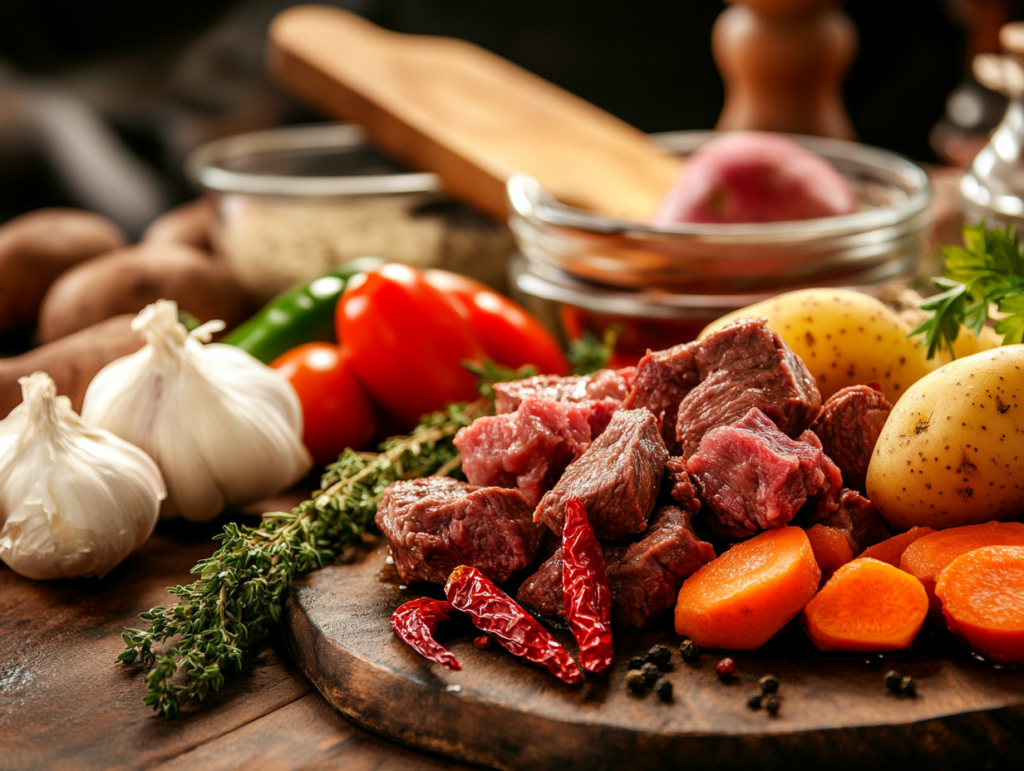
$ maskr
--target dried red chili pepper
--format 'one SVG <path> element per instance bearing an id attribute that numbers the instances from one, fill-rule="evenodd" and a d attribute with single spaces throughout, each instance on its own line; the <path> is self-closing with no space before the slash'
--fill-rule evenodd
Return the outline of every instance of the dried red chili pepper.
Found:
<path id="1" fill-rule="evenodd" d="M 468 566 L 459 566 L 451 573 L 445 589 L 449 601 L 455 609 L 467 613 L 479 629 L 485 632 L 513 654 L 546 668 L 553 674 L 569 684 L 582 682 L 582 674 L 571 656 L 539 622 L 475 568 Z"/>
<path id="2" fill-rule="evenodd" d="M 404 604 L 395 610 L 391 618 L 391 625 L 400 639 L 426 658 L 440 664 L 451 671 L 458 671 L 463 668 L 452 653 L 436 642 L 433 636 L 441 622 L 451 618 L 452 603 L 426 598 L 420 598 Z"/>
<path id="3" fill-rule="evenodd" d="M 573 497 L 566 502 L 562 538 L 563 585 L 565 615 L 579 646 L 581 666 L 585 669 L 600 675 L 612 664 L 613 654 L 611 627 L 611 598 L 603 552 L 591 526 L 585 509 L 579 497 Z"/>

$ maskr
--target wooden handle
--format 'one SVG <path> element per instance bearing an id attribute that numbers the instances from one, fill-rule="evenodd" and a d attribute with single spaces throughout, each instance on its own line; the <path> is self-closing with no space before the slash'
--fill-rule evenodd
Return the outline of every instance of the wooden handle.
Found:
<path id="1" fill-rule="evenodd" d="M 398 34 L 386 31 L 353 14 L 334 8 L 302 5 L 280 13 L 270 27 L 268 56 L 271 73 L 290 93 L 334 117 L 359 123 L 378 146 L 412 167 L 439 174 L 449 192 L 498 218 L 506 217 L 505 180 L 521 171 L 533 176 L 560 201 L 610 216 L 647 221 L 679 171 L 680 161 L 657 146 L 646 135 L 579 98 L 477 46 L 455 39 Z"/>

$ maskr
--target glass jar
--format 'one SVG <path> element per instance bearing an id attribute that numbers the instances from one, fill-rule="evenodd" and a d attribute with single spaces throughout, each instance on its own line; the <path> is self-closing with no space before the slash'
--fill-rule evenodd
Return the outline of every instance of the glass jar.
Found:
<path id="1" fill-rule="evenodd" d="M 510 225 L 521 253 L 510 263 L 510 285 L 516 297 L 569 341 L 590 330 L 600 337 L 610 325 L 618 328 L 617 362 L 633 362 L 649 348 L 656 349 L 692 340 L 710 320 L 783 291 L 814 286 L 847 286 L 878 294 L 913 272 L 930 216 L 931 189 L 925 171 L 905 158 L 877 148 L 839 140 L 792 136 L 795 141 L 831 162 L 850 183 L 859 201 L 858 211 L 847 215 L 790 222 L 743 224 L 682 224 L 671 227 L 656 227 L 608 218 L 558 203 L 531 177 L 518 174 L 509 180 Z M 684 157 L 715 136 L 714 132 L 679 132 L 656 135 L 655 140 Z"/>
<path id="2" fill-rule="evenodd" d="M 409 172 L 372 148 L 356 126 L 318 123 L 246 134 L 211 142 L 195 150 L 186 161 L 186 171 L 213 201 L 218 219 L 213 235 L 214 249 L 223 256 L 253 298 L 263 302 L 299 282 L 307 281 L 351 259 L 370 255 L 422 267 L 439 267 L 469 275 L 500 290 L 506 288 L 507 262 L 515 246 L 507 227 L 446 196 L 435 174 Z"/>

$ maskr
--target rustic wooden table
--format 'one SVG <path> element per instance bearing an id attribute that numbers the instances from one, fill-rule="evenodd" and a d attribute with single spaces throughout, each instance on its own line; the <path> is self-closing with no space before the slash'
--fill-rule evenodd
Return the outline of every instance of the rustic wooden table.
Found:
<path id="1" fill-rule="evenodd" d="M 379 738 L 344 720 L 294 667 L 279 634 L 257 646 L 242 675 L 230 677 L 225 688 L 204 707 L 186 709 L 177 721 L 167 722 L 143 705 L 142 669 L 113 663 L 122 648 L 121 630 L 139 624 L 138 613 L 172 600 L 165 587 L 191 582 L 190 568 L 216 549 L 212 538 L 224 524 L 224 519 L 207 526 L 164 521 L 146 546 L 101 580 L 38 582 L 23 579 L 0 562 L 0 769 L 220 769 L 465 769 L 463 765 L 410 750 Z M 936 186 L 936 221 L 928 242 L 948 242 L 957 229 L 951 217 L 956 174 L 949 169 L 933 175 Z"/>

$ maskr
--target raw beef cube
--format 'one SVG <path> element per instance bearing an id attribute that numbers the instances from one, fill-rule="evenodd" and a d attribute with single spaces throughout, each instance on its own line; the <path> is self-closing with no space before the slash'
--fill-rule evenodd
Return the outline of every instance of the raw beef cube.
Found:
<path id="1" fill-rule="evenodd" d="M 687 469 L 686 460 L 681 457 L 673 457 L 666 462 L 666 480 L 670 488 L 669 492 L 680 508 L 692 514 L 696 514 L 701 510 L 701 505 L 696 487 Z"/>
<path id="2" fill-rule="evenodd" d="M 838 529 L 846 535 L 856 557 L 867 548 L 888 538 L 891 534 L 876 507 L 858 491 L 843 488 L 838 499 L 838 508 L 830 512 L 826 510 L 817 512 L 810 517 L 812 522 L 822 524 Z"/>
<path id="3" fill-rule="evenodd" d="M 620 404 L 612 399 L 579 403 L 557 402 L 528 397 L 514 413 L 480 418 L 456 434 L 454 442 L 462 455 L 462 471 L 472 484 L 487 486 L 518 487 L 532 507 L 536 506 L 542 496 L 552 488 L 567 466 L 584 452 L 591 440 L 596 425 L 603 431 Z"/>
<path id="4" fill-rule="evenodd" d="M 569 465 L 553 489 L 543 497 L 534 515 L 535 521 L 545 524 L 560 535 L 564 516 L 564 500 L 578 495 L 588 513 L 596 535 L 602 539 L 615 540 L 644 530 L 650 513 L 654 506 L 668 454 L 660 435 L 653 415 L 645 410 L 622 410 L 614 414 L 607 428 L 587 449 L 583 455 Z"/>
<path id="5" fill-rule="evenodd" d="M 651 619 L 673 606 L 682 582 L 704 564 L 715 558 L 714 548 L 695 534 L 688 513 L 674 506 L 664 506 L 656 510 L 647 529 L 639 540 L 627 545 L 602 547 L 604 555 L 612 598 L 612 619 L 621 626 L 641 628 Z M 524 582 L 518 593 L 518 601 L 538 614 L 564 616 L 561 550 L 541 566 L 538 572 Z"/>
<path id="6" fill-rule="evenodd" d="M 532 522 L 532 509 L 519 491 L 493 487 L 482 488 L 444 477 L 429 478 L 395 482 L 384 491 L 375 519 L 376 524 L 386 538 L 399 575 L 405 583 L 428 581 L 444 584 L 454 568 L 464 564 L 475 567 L 491 580 L 499 583 L 507 580 L 513 572 L 526 566 L 534 559 L 540 543 L 542 530 Z"/>
<path id="7" fill-rule="evenodd" d="M 821 398 L 814 379 L 801 360 L 792 352 L 781 338 L 766 327 L 764 319 L 744 319 L 736 322 L 718 332 L 691 345 L 702 381 L 682 399 L 677 413 L 676 436 L 684 458 L 694 453 L 705 433 L 715 427 L 729 425 L 743 417 L 752 408 L 757 408 L 774 422 L 782 432 L 791 437 L 799 436 L 813 421 L 821 406 Z"/>
<path id="8" fill-rule="evenodd" d="M 712 428 L 733 423 L 755 406 L 769 416 L 789 436 L 798 436 L 819 412 L 821 398 L 813 378 L 804 365 L 779 336 L 767 329 L 764 319 L 741 319 L 706 338 L 658 352 L 650 352 L 639 362 L 635 384 L 623 406 L 627 409 L 646 407 L 656 416 L 667 446 L 673 454 L 688 456 L 694 452 L 703 435 Z"/>
<path id="9" fill-rule="evenodd" d="M 735 425 L 715 428 L 705 434 L 696 453 L 687 460 L 687 468 L 697 484 L 708 530 L 716 535 L 732 538 L 748 537 L 761 530 L 787 524 L 809 498 L 818 497 L 819 510 L 835 509 L 835 502 L 842 484 L 840 471 L 823 452 L 816 436 L 807 430 L 796 441 L 788 437 L 756 407 Z"/>
<path id="10" fill-rule="evenodd" d="M 676 426 L 679 404 L 686 395 L 700 383 L 701 375 L 689 343 L 660 351 L 647 353 L 639 362 L 633 387 L 623 404 L 624 409 L 634 409 L 645 408 L 653 414 L 667 448 L 674 454 L 678 454 L 678 443 L 676 439 Z"/>
<path id="11" fill-rule="evenodd" d="M 882 428 L 892 408 L 881 392 L 868 386 L 858 385 L 841 389 L 827 400 L 811 428 L 821 441 L 825 453 L 834 461 L 841 471 L 845 486 L 863 494 L 867 491 L 865 482 L 868 463 Z"/>
<path id="12" fill-rule="evenodd" d="M 497 383 L 493 386 L 496 394 L 495 409 L 497 415 L 515 411 L 525 398 L 534 397 L 550 401 L 581 402 L 591 400 L 614 399 L 621 403 L 626 397 L 635 377 L 636 368 L 626 368 L 619 370 L 604 369 L 586 376 L 573 376 L 541 375 L 516 381 Z"/>

